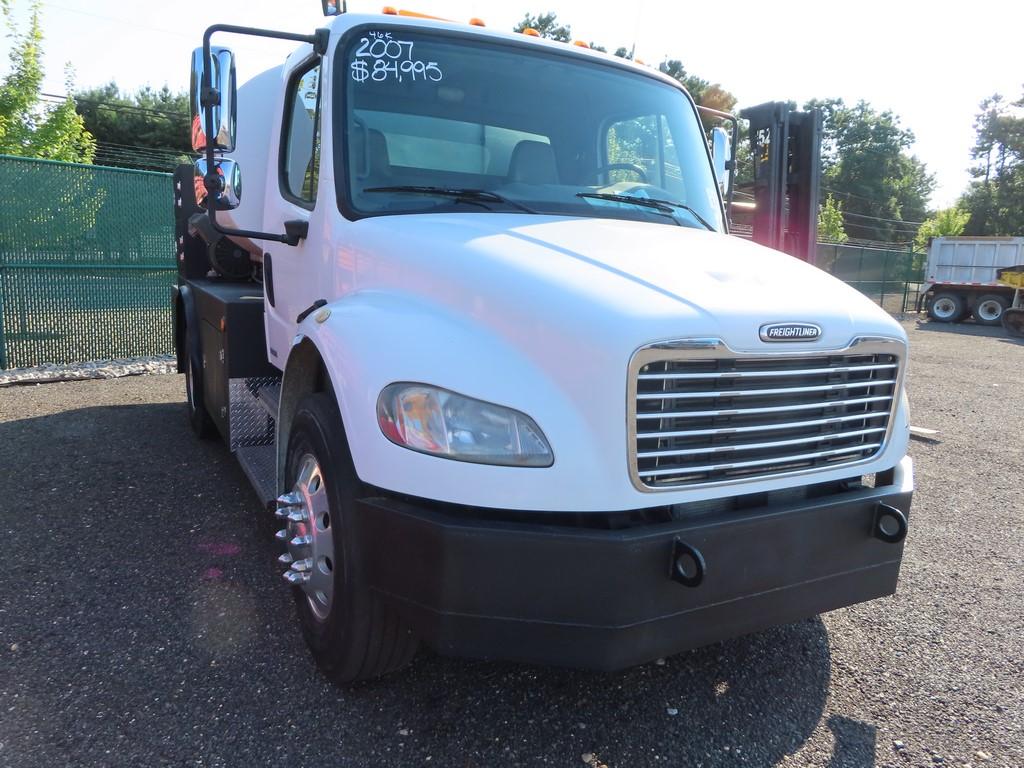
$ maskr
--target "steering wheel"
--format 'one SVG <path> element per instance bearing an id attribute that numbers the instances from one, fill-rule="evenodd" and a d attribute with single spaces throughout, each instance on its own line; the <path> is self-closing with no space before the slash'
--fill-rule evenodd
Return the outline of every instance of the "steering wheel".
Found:
<path id="1" fill-rule="evenodd" d="M 646 172 L 643 167 L 632 163 L 612 163 L 597 168 L 593 173 L 593 177 L 596 181 L 602 175 L 610 171 L 617 170 L 622 170 L 631 171 L 637 174 L 643 183 L 647 183 L 648 181 Z"/>

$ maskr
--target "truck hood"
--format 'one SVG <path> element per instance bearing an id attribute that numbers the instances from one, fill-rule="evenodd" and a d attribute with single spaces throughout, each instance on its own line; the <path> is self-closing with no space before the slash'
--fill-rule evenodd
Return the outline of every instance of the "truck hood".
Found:
<path id="1" fill-rule="evenodd" d="M 906 341 L 901 327 L 863 296 L 821 271 L 785 255 L 721 234 L 655 223 L 492 213 L 381 216 L 337 224 L 339 230 L 323 241 L 341 244 L 337 251 L 321 251 L 339 282 L 331 310 L 306 319 L 299 330 L 312 336 L 345 396 L 339 399 L 358 474 L 367 483 L 414 496 L 485 507 L 563 511 L 626 510 L 766 490 L 805 484 L 808 476 L 795 474 L 710 487 L 683 487 L 652 495 L 630 481 L 630 359 L 644 345 L 683 338 L 719 339 L 734 350 L 757 354 L 826 353 L 846 348 L 856 337 L 883 336 Z M 543 471 L 440 460 L 397 447 L 383 435 L 375 417 L 378 393 L 394 382 L 422 382 L 529 414 L 547 438 L 556 457 L 553 466 Z M 766 322 L 818 323 L 824 332 L 817 341 L 761 342 L 758 330 Z M 893 466 L 906 449 L 905 426 L 881 455 L 857 471 L 874 472 Z M 823 482 L 854 474 L 848 464 L 813 473 Z M 317 294 L 331 300 L 331 286 L 316 286 Z"/>
<path id="2" fill-rule="evenodd" d="M 812 344 L 819 348 L 841 348 L 857 336 L 882 335 L 906 339 L 900 325 L 864 295 L 819 269 L 780 252 L 738 238 L 687 227 L 612 219 L 549 217 L 476 213 L 374 217 L 357 223 L 365 235 L 354 239 L 362 246 L 354 255 L 356 287 L 361 290 L 396 290 L 470 314 L 476 322 L 503 325 L 513 335 L 576 327 L 585 334 L 602 333 L 608 341 L 619 338 L 626 346 L 673 338 L 705 336 L 720 338 L 735 350 L 756 351 L 811 348 L 810 342 L 766 343 L 759 339 L 760 325 L 776 322 L 809 322 L 822 326 L 822 337 Z"/>

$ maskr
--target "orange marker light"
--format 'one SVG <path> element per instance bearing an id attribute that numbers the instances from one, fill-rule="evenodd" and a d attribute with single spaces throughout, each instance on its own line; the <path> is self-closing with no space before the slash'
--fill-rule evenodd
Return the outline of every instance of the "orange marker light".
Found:
<path id="1" fill-rule="evenodd" d="M 398 10 L 394 7 L 390 6 L 386 6 L 382 9 L 382 13 L 386 15 L 398 15 Z"/>
<path id="2" fill-rule="evenodd" d="M 580 47 L 586 48 L 590 48 L 589 44 L 584 41 L 580 40 L 575 40 L 577 41 L 574 41 L 573 45 Z"/>
<path id="3" fill-rule="evenodd" d="M 469 20 L 469 24 L 473 26 L 485 27 L 486 25 L 484 21 L 480 18 L 474 17 Z"/>
<path id="4" fill-rule="evenodd" d="M 522 30 L 522 34 L 535 37 L 540 37 L 540 33 L 536 29 L 530 28 L 525 28 Z"/>

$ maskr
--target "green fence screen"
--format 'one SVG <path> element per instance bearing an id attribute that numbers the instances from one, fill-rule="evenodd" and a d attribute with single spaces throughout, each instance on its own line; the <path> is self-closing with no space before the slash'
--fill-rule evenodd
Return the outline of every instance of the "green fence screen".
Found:
<path id="1" fill-rule="evenodd" d="M 171 353 L 170 291 L 176 276 L 172 184 L 170 174 L 0 156 L 0 369 Z"/>
<path id="2" fill-rule="evenodd" d="M 163 354 L 173 352 L 169 292 L 176 276 L 172 184 L 170 174 L 0 156 L 0 369 Z M 847 245 L 818 244 L 816 264 L 821 268 L 849 283 L 895 314 L 913 309 L 922 277 L 924 254 Z"/>
<path id="3" fill-rule="evenodd" d="M 816 266 L 853 286 L 891 313 L 914 311 L 923 278 L 925 254 L 913 252 L 909 247 L 901 250 L 846 245 L 819 243 L 816 250 Z"/>

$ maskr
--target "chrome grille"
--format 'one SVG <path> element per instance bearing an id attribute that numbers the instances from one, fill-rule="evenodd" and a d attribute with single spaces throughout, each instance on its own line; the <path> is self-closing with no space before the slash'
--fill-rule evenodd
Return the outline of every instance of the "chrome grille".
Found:
<path id="1" fill-rule="evenodd" d="M 900 380 L 900 342 L 877 340 L 837 353 L 760 356 L 742 356 L 720 345 L 685 351 L 648 348 L 638 353 L 631 366 L 632 476 L 637 486 L 648 490 L 761 478 L 794 472 L 805 472 L 864 461 L 879 452 L 886 440 Z"/>

